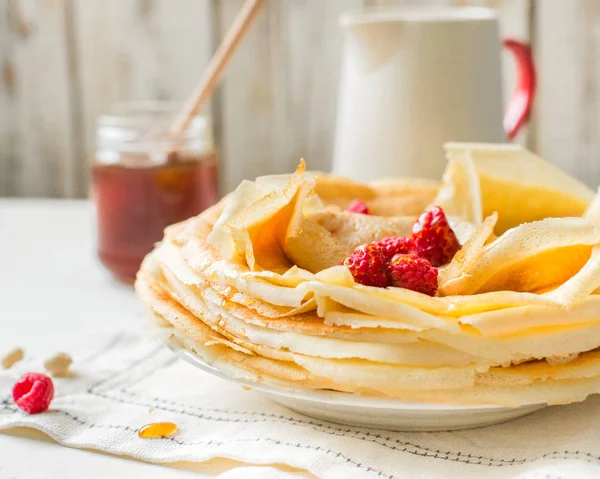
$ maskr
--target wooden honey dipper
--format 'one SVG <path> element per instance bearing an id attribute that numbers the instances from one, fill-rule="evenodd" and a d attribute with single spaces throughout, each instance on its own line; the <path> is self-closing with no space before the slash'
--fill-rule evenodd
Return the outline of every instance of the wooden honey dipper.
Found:
<path id="1" fill-rule="evenodd" d="M 247 0 L 238 14 L 212 58 L 192 95 L 176 118 L 170 129 L 170 136 L 175 139 L 180 138 L 190 125 L 194 117 L 212 95 L 230 59 L 264 4 L 266 0 Z"/>

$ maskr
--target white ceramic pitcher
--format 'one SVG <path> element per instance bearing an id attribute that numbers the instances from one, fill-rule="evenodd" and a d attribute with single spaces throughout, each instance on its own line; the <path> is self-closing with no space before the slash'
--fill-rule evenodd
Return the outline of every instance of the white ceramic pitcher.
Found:
<path id="1" fill-rule="evenodd" d="M 391 11 L 344 15 L 340 21 L 346 32 L 333 163 L 333 172 L 362 181 L 389 176 L 403 176 L 439 179 L 446 165 L 442 145 L 447 141 L 504 142 L 512 138 L 527 120 L 535 90 L 535 75 L 529 46 L 515 40 L 504 40 L 504 44 L 514 55 L 518 64 L 517 87 L 503 116 L 501 57 L 502 45 L 496 12 L 491 9 L 472 7 L 447 7 L 443 8 L 404 8 Z"/>

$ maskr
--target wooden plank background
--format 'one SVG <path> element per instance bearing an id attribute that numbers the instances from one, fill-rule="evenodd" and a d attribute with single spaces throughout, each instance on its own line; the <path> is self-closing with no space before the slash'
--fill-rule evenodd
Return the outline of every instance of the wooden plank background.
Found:
<path id="1" fill-rule="evenodd" d="M 222 151 L 221 180 L 223 192 L 234 188 L 241 180 L 262 174 L 290 171 L 303 155 L 314 169 L 329 168 L 336 108 L 342 35 L 337 23 L 340 13 L 356 8 L 405 4 L 465 4 L 490 6 L 500 9 L 503 34 L 532 41 L 539 67 L 539 91 L 532 124 L 518 140 L 594 187 L 600 183 L 600 66 L 600 2 L 595 0 L 271 0 L 230 65 L 223 82 L 209 108 L 215 124 L 217 141 Z M 244 0 L 3 0 L 0 4 L 0 196 L 82 197 L 88 194 L 88 166 L 94 150 L 94 123 L 97 116 L 118 101 L 153 99 L 183 100 L 192 90 L 217 43 L 222 38 Z M 509 95 L 515 72 L 511 60 L 505 58 L 505 94 Z"/>

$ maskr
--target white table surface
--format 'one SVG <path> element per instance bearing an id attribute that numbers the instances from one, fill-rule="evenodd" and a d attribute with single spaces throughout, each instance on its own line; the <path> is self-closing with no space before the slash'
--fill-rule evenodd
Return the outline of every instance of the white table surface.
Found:
<path id="1" fill-rule="evenodd" d="M 100 265 L 95 255 L 94 218 L 92 206 L 88 201 L 54 200 L 16 200 L 0 199 L 0 353 L 21 345 L 29 355 L 43 356 L 66 349 L 80 338 L 94 333 L 114 330 L 135 319 L 143 311 L 131 287 L 117 283 Z M 232 470 L 229 461 L 215 461 L 208 465 L 181 464 L 170 466 L 152 465 L 119 457 L 62 447 L 38 433 L 25 430 L 15 430 L 0 435 L 0 479 L 48 479 L 138 477 L 146 479 L 164 478 L 213 477 L 221 472 L 225 478 L 272 477 L 300 477 L 268 467 L 239 467 Z"/>

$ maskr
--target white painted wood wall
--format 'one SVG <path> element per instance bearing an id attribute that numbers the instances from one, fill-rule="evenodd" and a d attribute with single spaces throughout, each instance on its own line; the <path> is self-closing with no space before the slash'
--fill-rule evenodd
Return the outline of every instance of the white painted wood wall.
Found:
<path id="1" fill-rule="evenodd" d="M 532 41 L 539 67 L 539 92 L 532 125 L 520 140 L 556 164 L 596 187 L 600 178 L 600 0 L 271 0 L 237 53 L 210 107 L 222 153 L 221 181 L 223 192 L 232 189 L 243 179 L 271 172 L 289 172 L 303 155 L 313 169 L 327 169 L 331 155 L 342 37 L 336 21 L 343 10 L 402 4 L 473 4 L 497 7 L 501 12 L 503 33 Z M 118 101 L 152 99 L 183 99 L 191 92 L 215 46 L 232 21 L 244 0 L 0 0 L 0 196 L 86 197 L 89 161 L 93 154 L 94 123 L 97 116 Z M 514 72 L 508 58 L 505 63 L 505 86 L 509 94 Z"/>

